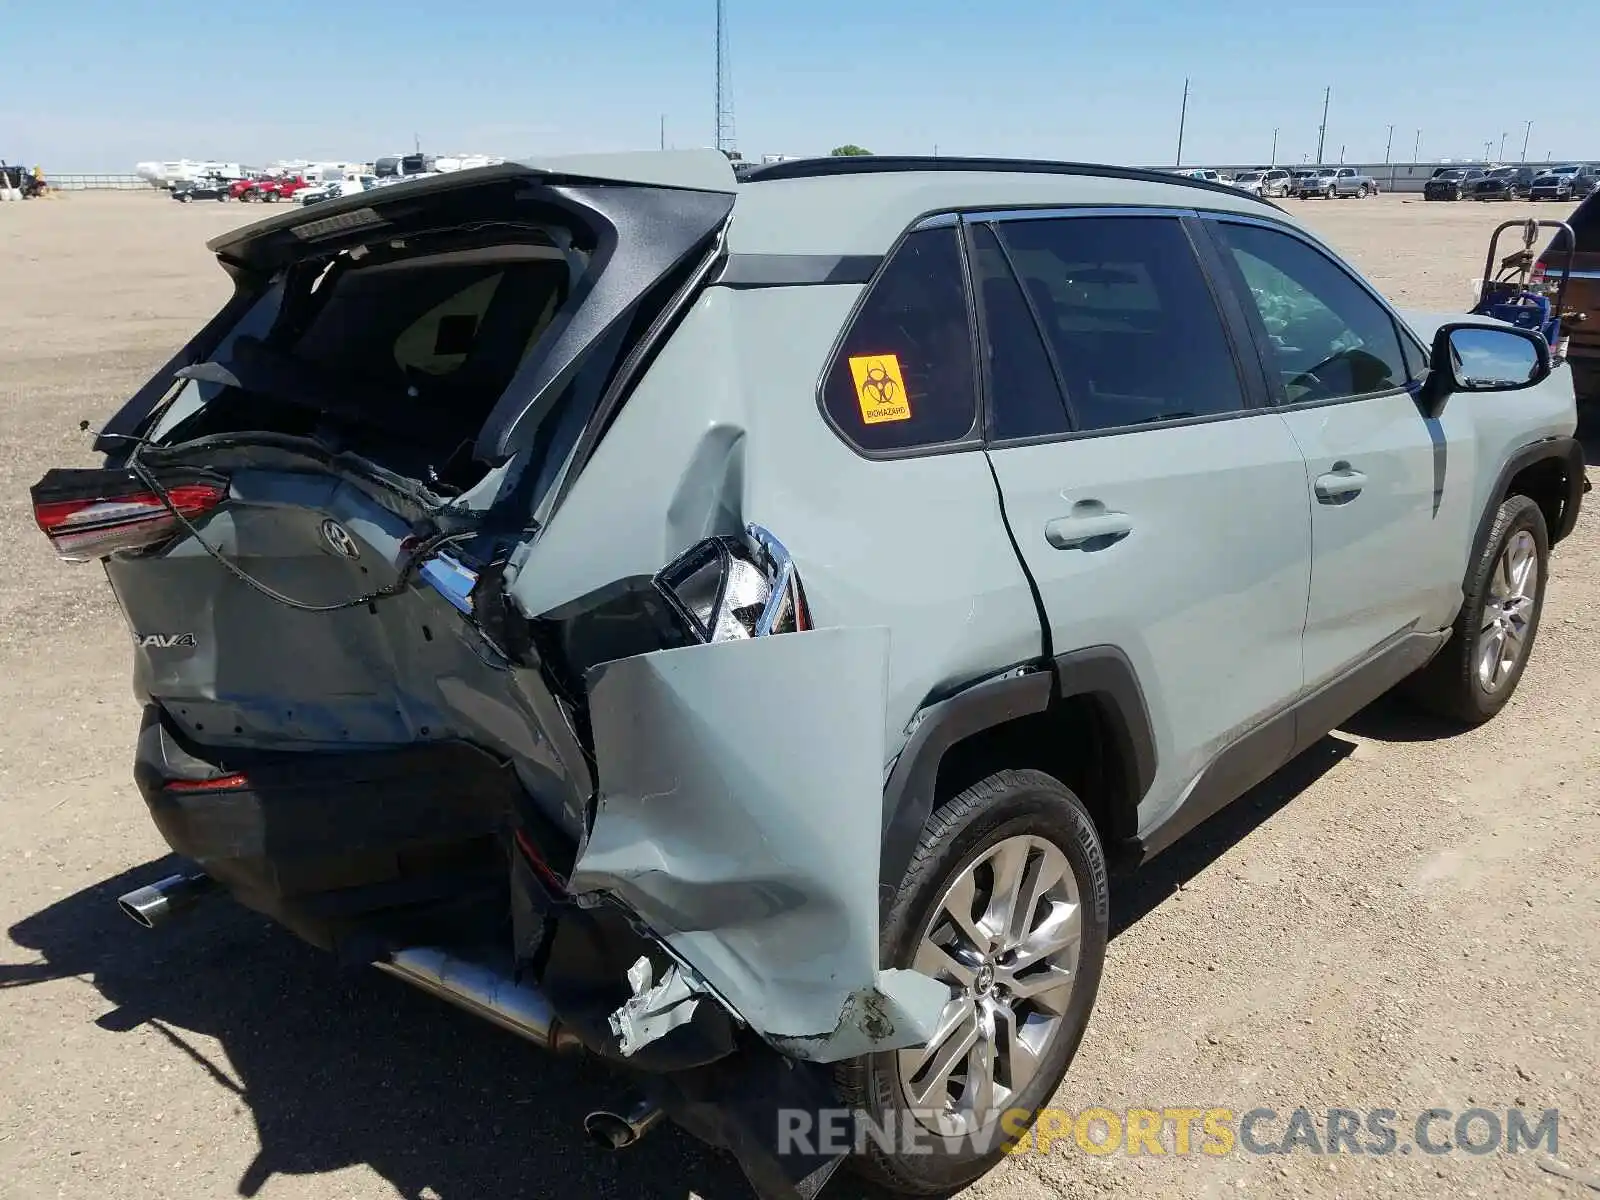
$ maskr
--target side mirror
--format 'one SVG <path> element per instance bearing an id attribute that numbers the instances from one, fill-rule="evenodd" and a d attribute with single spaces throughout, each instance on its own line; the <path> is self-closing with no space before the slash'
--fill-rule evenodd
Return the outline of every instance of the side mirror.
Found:
<path id="1" fill-rule="evenodd" d="M 1440 327 L 1435 336 L 1430 359 L 1430 372 L 1422 392 L 1430 415 L 1437 417 L 1449 395 L 1458 392 L 1509 392 L 1536 386 L 1551 374 L 1550 349 L 1541 333 L 1502 325 L 1451 324 Z"/>

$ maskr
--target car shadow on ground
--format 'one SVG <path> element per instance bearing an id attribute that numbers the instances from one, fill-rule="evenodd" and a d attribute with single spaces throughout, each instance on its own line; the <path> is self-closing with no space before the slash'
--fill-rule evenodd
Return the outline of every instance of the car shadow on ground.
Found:
<path id="1" fill-rule="evenodd" d="M 408 1200 L 481 1200 L 485 1197 L 607 1196 L 681 1200 L 691 1192 L 710 1200 L 749 1196 L 738 1166 L 668 1125 L 625 1152 L 610 1154 L 591 1148 L 580 1127 L 586 1112 L 615 1105 L 626 1093 L 626 1080 L 584 1057 L 556 1058 L 371 968 L 347 968 L 231 902 L 213 902 L 156 931 L 141 930 L 119 912 L 114 897 L 182 867 L 171 858 L 141 866 L 54 904 L 10 928 L 11 941 L 42 956 L 40 963 L 0 967 L 0 989 L 73 976 L 91 981 L 114 1008 L 96 1023 L 111 1033 L 151 1028 L 202 1069 L 194 1084 L 232 1091 L 255 1120 L 260 1150 L 236 1184 L 239 1196 L 255 1196 L 274 1175 L 311 1176 L 366 1163 Z M 195 1035 L 218 1039 L 224 1054 L 196 1042 Z"/>
<path id="2" fill-rule="evenodd" d="M 409 1200 L 504 1200 L 552 1195 L 638 1197 L 648 1200 L 747 1200 L 751 1193 L 735 1163 L 668 1125 L 625 1152 L 609 1154 L 591 1148 L 580 1131 L 583 1114 L 622 1098 L 627 1082 L 594 1060 L 552 1057 L 370 968 L 346 968 L 237 905 L 217 900 L 158 930 L 142 931 L 118 911 L 116 896 L 183 867 L 171 856 L 125 872 L 45 908 L 9 929 L 12 942 L 39 955 L 37 963 L 0 966 L 0 990 L 75 976 L 91 982 L 114 1008 L 95 1023 L 111 1034 L 151 1028 L 199 1068 L 196 1084 L 232 1092 L 256 1121 L 259 1150 L 236 1184 L 239 1196 L 256 1196 L 272 1177 L 317 1175 L 365 1164 Z M 1350 753 L 1354 744 L 1329 736 L 1113 890 L 1113 936 L 1125 931 Z M 885 1194 L 840 1174 L 826 1191 L 835 1200 L 883 1200 Z M 194 1035 L 220 1042 L 221 1056 Z"/>
<path id="3" fill-rule="evenodd" d="M 1113 939 L 1126 932 L 1228 850 L 1258 828 L 1356 750 L 1356 744 L 1333 734 L 1323 738 L 1267 779 L 1238 798 L 1137 871 L 1113 880 L 1111 901 L 1110 934 Z"/>

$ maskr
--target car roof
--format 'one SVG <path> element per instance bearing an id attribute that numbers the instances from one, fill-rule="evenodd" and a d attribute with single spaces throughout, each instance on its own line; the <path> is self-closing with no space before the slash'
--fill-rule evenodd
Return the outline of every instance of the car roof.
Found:
<path id="1" fill-rule="evenodd" d="M 884 254 L 919 216 L 942 212 L 1028 207 L 1135 206 L 1184 210 L 1207 209 L 1274 217 L 1294 225 L 1275 204 L 1225 183 L 1167 172 L 1102 164 L 1013 159 L 871 156 L 794 160 L 758 167 L 739 181 L 727 157 L 715 149 L 534 158 L 412 180 L 389 189 L 399 201 L 495 180 L 542 175 L 558 180 L 650 186 L 735 194 L 736 198 L 725 244 L 731 253 L 873 255 Z M 253 240 L 314 220 L 329 220 L 377 203 L 369 192 L 324 202 L 311 217 L 301 208 L 219 236 L 208 243 L 212 251 L 238 257 Z"/>
<path id="2" fill-rule="evenodd" d="M 730 252 L 770 254 L 880 254 L 888 250 L 905 230 L 921 216 L 952 211 L 979 211 L 1028 207 L 1137 206 L 1174 209 L 1209 209 L 1285 219 L 1279 207 L 1229 185 L 1173 173 L 1089 163 L 963 158 L 872 157 L 788 161 L 752 172 L 740 186 L 727 241 Z"/>

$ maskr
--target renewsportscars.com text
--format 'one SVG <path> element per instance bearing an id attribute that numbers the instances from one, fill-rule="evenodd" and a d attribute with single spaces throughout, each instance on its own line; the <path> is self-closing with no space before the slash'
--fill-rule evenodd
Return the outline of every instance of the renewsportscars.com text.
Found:
<path id="1" fill-rule="evenodd" d="M 1008 1153 L 1084 1153 L 1092 1155 L 1174 1156 L 1251 1154 L 1372 1155 L 1516 1154 L 1538 1149 L 1554 1157 L 1559 1147 L 1560 1110 L 1431 1108 L 1407 1115 L 1391 1108 L 1253 1109 L 1190 1106 L 1114 1109 L 1098 1106 L 1080 1109 L 1009 1110 L 985 1131 L 976 1134 L 960 1131 L 944 1113 L 897 1112 L 877 1122 L 863 1113 L 842 1109 L 814 1113 L 789 1109 L 779 1113 L 779 1153 L 832 1154 L 861 1153 L 870 1145 L 898 1154 L 931 1154 L 960 1145 L 986 1152 L 1000 1144 Z"/>

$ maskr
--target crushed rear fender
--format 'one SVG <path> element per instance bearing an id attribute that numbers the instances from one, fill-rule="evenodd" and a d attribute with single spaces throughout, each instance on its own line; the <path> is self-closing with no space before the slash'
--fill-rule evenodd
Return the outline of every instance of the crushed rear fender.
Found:
<path id="1" fill-rule="evenodd" d="M 595 820 L 569 883 L 575 893 L 608 893 L 631 909 L 688 969 L 691 987 L 720 1000 L 771 1044 L 791 1057 L 824 1063 L 924 1043 L 949 996 L 946 986 L 920 973 L 880 967 L 879 884 L 888 631 L 882 628 L 832 628 L 657 651 L 597 666 L 587 676 L 599 789 Z"/>

